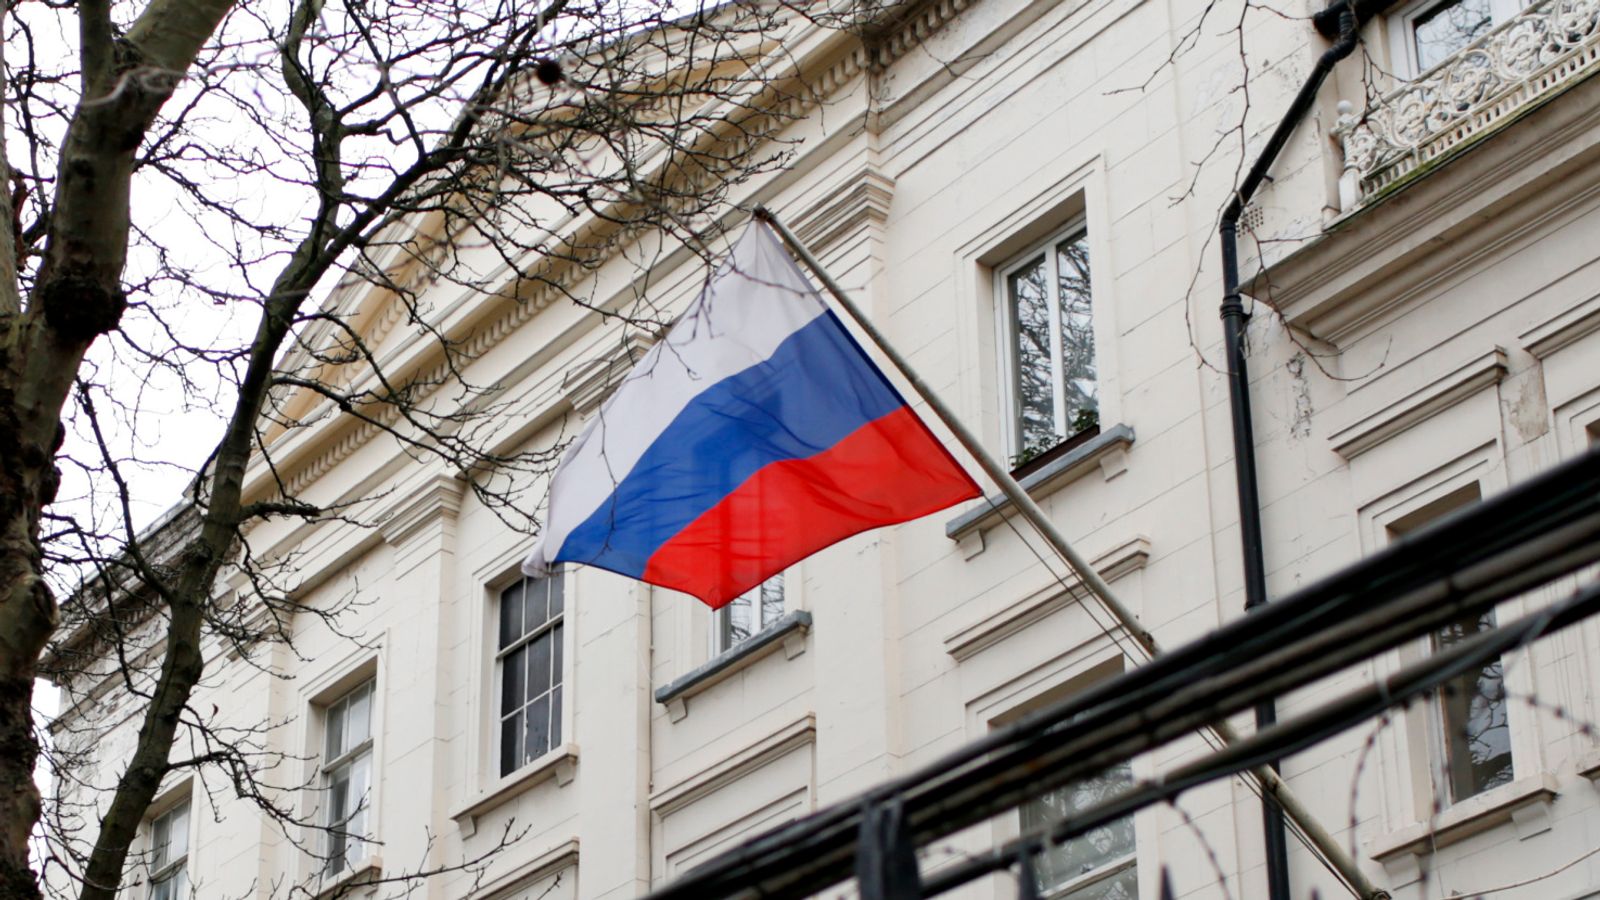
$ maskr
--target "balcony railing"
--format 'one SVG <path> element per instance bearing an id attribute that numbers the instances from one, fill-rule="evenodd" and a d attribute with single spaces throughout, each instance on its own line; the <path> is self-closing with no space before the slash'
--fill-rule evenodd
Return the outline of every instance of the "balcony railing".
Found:
<path id="1" fill-rule="evenodd" d="M 1528 109 L 1600 69 L 1600 0 L 1545 0 L 1534 4 L 1418 78 L 1385 95 L 1359 116 L 1348 101 L 1341 101 L 1337 133 L 1344 150 L 1344 172 L 1340 184 L 1341 210 L 1350 212 L 1423 167 L 1511 121 L 1519 110 Z"/>

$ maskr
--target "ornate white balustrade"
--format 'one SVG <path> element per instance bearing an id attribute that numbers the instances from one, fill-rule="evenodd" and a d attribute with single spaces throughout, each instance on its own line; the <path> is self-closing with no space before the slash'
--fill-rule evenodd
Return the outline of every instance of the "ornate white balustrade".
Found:
<path id="1" fill-rule="evenodd" d="M 1376 101 L 1359 116 L 1348 101 L 1340 101 L 1337 134 L 1344 147 L 1344 172 L 1340 184 L 1340 205 L 1346 213 L 1453 149 L 1484 136 L 1525 109 L 1600 70 L 1600 0 L 1545 0 L 1534 4 L 1438 66 Z"/>

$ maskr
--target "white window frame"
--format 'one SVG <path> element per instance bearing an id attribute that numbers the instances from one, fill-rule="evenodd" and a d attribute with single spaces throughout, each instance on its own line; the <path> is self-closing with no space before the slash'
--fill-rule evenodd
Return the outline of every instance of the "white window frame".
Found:
<path id="1" fill-rule="evenodd" d="M 989 699 L 973 711 L 986 732 L 1001 728 L 1032 712 L 1080 693 L 1119 675 L 1128 669 L 1122 652 L 1108 636 L 1100 635 L 1057 659 L 1054 672 L 1043 671 L 1050 665 L 1029 669 L 1011 686 L 1002 686 L 989 694 Z M 1080 891 L 1132 869 L 1137 883 L 1146 881 L 1138 871 L 1143 816 L 1130 813 L 1127 818 L 1134 831 L 1132 852 L 1114 858 L 1079 876 L 1041 890 L 1040 895 L 1047 898 L 1069 898 L 1073 892 Z M 1021 806 L 996 822 L 997 828 L 993 836 L 997 846 L 1023 833 Z M 1127 762 L 1131 779 L 1147 777 L 1147 760 L 1137 757 Z M 1144 836 L 1147 847 L 1151 834 Z"/>
<path id="2" fill-rule="evenodd" d="M 1423 501 L 1409 504 L 1406 512 L 1381 523 L 1387 542 L 1421 529 L 1446 516 L 1482 501 L 1487 486 L 1478 478 L 1464 478 L 1435 488 Z M 1458 797 L 1452 773 L 1453 756 L 1450 724 L 1441 688 L 1429 693 L 1423 707 L 1427 709 L 1426 741 L 1430 779 L 1433 783 L 1433 793 L 1442 809 L 1501 786 L 1482 787 L 1470 794 Z M 1505 703 L 1508 748 L 1512 769 L 1510 780 L 1514 782 L 1518 768 L 1515 734 L 1511 729 L 1510 703 Z M 1419 655 L 1430 655 L 1440 651 L 1438 632 L 1420 640 Z M 1501 657 L 1501 688 L 1506 690 L 1505 657 Z M 1498 621 L 1500 616 L 1491 610 L 1491 615 Z"/>
<path id="3" fill-rule="evenodd" d="M 781 572 L 712 612 L 710 619 L 711 628 L 710 639 L 711 656 L 715 657 L 731 650 L 773 624 L 788 611 L 788 585 L 787 572 Z M 752 627 L 746 637 L 736 640 L 732 637 L 732 615 L 737 605 L 751 610 Z M 772 592 L 776 592 L 776 609 L 769 609 L 766 601 Z"/>
<path id="4" fill-rule="evenodd" d="M 1414 79 L 1425 73 L 1420 64 L 1415 41 L 1416 21 L 1443 6 L 1461 0 L 1412 0 L 1387 16 L 1390 48 L 1396 74 L 1407 80 Z M 1497 28 L 1516 15 L 1527 5 L 1525 0 L 1489 0 L 1493 28 Z"/>
<path id="5" fill-rule="evenodd" d="M 374 716 L 377 700 L 376 677 L 366 679 L 336 697 L 322 708 L 323 736 L 318 773 L 318 782 L 325 798 L 323 821 L 325 838 L 323 867 L 326 875 L 335 876 L 356 869 L 369 852 L 376 834 L 373 825 L 373 796 L 376 790 Z M 330 758 L 328 752 L 335 718 L 342 707 L 341 732 L 348 733 L 349 711 L 353 700 L 361 693 L 366 693 L 366 736 L 350 746 L 343 746 L 338 754 Z M 367 786 L 353 809 L 345 813 L 335 809 L 332 802 L 333 785 L 343 770 L 353 772 L 364 757 L 367 765 Z M 360 829 L 349 829 L 348 825 L 358 814 L 362 816 Z M 342 839 L 343 847 L 336 846 Z"/>
<path id="6" fill-rule="evenodd" d="M 1058 430 L 1057 446 L 1081 432 L 1066 433 L 1064 392 L 1058 388 L 1063 383 L 1062 332 L 1056 246 L 1066 241 L 1080 238 L 1088 245 L 1090 254 L 1090 321 L 1094 340 L 1095 390 L 1097 417 L 1104 424 L 1104 356 L 1098 320 L 1102 316 L 1098 299 L 1102 294 L 1096 283 L 1095 247 L 1087 216 L 1079 214 L 1041 240 L 1035 241 L 994 269 L 993 290 L 1001 378 L 1002 428 L 1007 457 L 1014 459 L 1025 451 L 1022 432 L 1021 400 L 1018 394 L 1018 363 L 1015 350 L 1014 307 L 1009 288 L 1009 278 L 1043 253 L 1046 269 L 1046 286 L 1049 293 L 1050 329 L 1053 351 L 1051 355 L 1052 384 L 1056 386 L 1053 414 Z"/>
<path id="7" fill-rule="evenodd" d="M 570 600 L 565 571 L 558 569 L 543 580 L 520 575 L 495 592 L 489 624 L 490 629 L 492 701 L 490 720 L 492 732 L 490 754 L 492 771 L 497 779 L 511 778 L 560 749 L 568 733 L 568 709 L 571 703 L 568 672 L 570 654 L 567 645 L 566 613 Z M 504 769 L 502 729 L 508 715 L 524 713 L 536 698 L 524 697 L 522 705 L 514 713 L 508 714 L 504 709 L 502 666 L 507 658 L 545 635 L 551 635 L 560 628 L 561 634 L 552 636 L 553 672 L 552 683 L 543 696 L 553 696 L 556 690 L 560 691 L 560 710 L 551 714 L 552 730 L 545 753 L 523 760 L 508 770 Z M 541 581 L 553 582 L 562 592 L 561 610 L 530 631 L 526 631 L 502 648 L 500 638 L 500 625 L 505 594 L 516 586 Z M 526 727 L 524 723 L 523 734 L 525 741 Z"/>
<path id="8" fill-rule="evenodd" d="M 185 796 L 181 801 L 150 819 L 150 886 L 149 897 L 153 900 L 174 900 L 191 895 L 187 869 L 190 848 L 192 844 L 191 797 Z M 176 832 L 172 825 L 172 819 L 182 817 L 183 854 L 176 858 L 162 858 L 172 843 L 169 836 Z M 164 844 L 160 837 L 164 824 L 167 831 L 168 839 Z M 163 893 L 163 887 L 176 884 L 171 893 Z"/>

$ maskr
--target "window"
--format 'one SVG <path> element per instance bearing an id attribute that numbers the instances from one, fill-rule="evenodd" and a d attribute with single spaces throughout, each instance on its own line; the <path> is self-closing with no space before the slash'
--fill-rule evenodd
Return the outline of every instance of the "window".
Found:
<path id="1" fill-rule="evenodd" d="M 562 711 L 563 603 L 562 580 L 558 574 L 544 579 L 524 578 L 500 593 L 497 665 L 500 689 L 499 716 L 500 741 L 499 772 L 503 778 L 561 744 Z"/>
<path id="2" fill-rule="evenodd" d="M 1497 659 L 1461 672 L 1440 688 L 1435 698 L 1438 748 L 1445 775 L 1446 805 L 1457 802 L 1512 781 L 1511 741 L 1507 712 L 1507 699 L 1502 660 Z M 1392 537 L 1402 536 L 1481 499 L 1481 487 L 1475 480 L 1390 523 L 1388 529 Z M 1437 653 L 1496 626 L 1493 610 L 1450 623 L 1431 637 L 1431 648 Z"/>
<path id="3" fill-rule="evenodd" d="M 153 820 L 151 830 L 151 900 L 175 900 L 188 897 L 190 892 L 187 875 L 187 853 L 189 841 L 189 804 L 186 800 Z"/>
<path id="4" fill-rule="evenodd" d="M 1035 859 L 1035 876 L 1039 892 L 1057 900 L 1134 900 L 1138 898 L 1134 824 L 1132 816 L 1128 815 L 1043 851 Z M 1031 799 L 1020 807 L 1023 830 L 1035 829 L 1087 809 L 1116 794 L 1133 783 L 1129 763 L 1121 763 L 1094 777 Z"/>
<path id="5" fill-rule="evenodd" d="M 1088 234 L 1081 224 L 1029 250 L 999 272 L 1004 308 L 1011 453 L 1018 466 L 1078 434 L 1098 428 L 1098 395 L 1092 318 Z"/>
<path id="6" fill-rule="evenodd" d="M 1497 25 L 1515 15 L 1522 5 L 1521 0 L 1426 0 L 1403 7 L 1395 20 L 1394 37 L 1397 65 L 1405 75 L 1414 77 L 1434 67 L 1485 35 Z"/>
<path id="7" fill-rule="evenodd" d="M 328 705 L 325 715 L 325 749 L 321 771 L 321 781 L 325 797 L 324 825 L 327 829 L 326 869 L 327 875 L 335 875 L 354 867 L 365 855 L 371 835 L 369 816 L 371 806 L 373 745 L 371 726 L 374 681 L 367 681 Z"/>
<path id="8" fill-rule="evenodd" d="M 755 588 L 736 598 L 713 613 L 712 655 L 725 652 L 776 622 L 785 612 L 784 585 L 784 574 L 779 573 Z"/>
<path id="9" fill-rule="evenodd" d="M 1502 660 L 1496 660 L 1464 671 L 1441 687 L 1438 701 L 1449 801 L 1457 802 L 1512 781 L 1512 761 Z M 1481 632 L 1495 628 L 1494 612 L 1488 612 L 1449 624 L 1433 636 L 1435 650 L 1444 650 Z"/>

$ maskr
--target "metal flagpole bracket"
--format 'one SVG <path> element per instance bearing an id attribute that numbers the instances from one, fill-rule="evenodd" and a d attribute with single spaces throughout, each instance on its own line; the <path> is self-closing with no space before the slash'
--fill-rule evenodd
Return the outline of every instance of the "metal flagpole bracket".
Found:
<path id="1" fill-rule="evenodd" d="M 1131 609 L 1121 602 L 1091 564 L 1076 551 L 1033 499 L 981 443 L 977 437 L 889 343 L 876 324 L 868 318 L 793 232 L 766 207 L 757 205 L 752 215 L 773 228 L 794 254 L 800 258 L 846 312 L 934 412 L 983 471 L 1057 553 L 1083 585 L 1092 593 L 1151 658 L 1162 653 L 1154 636 L 1145 629 Z M 1357 897 L 1384 898 L 1388 894 L 1373 886 L 1347 851 L 1314 817 L 1277 773 L 1265 765 L 1251 770 L 1265 794 L 1273 798 Z M 1209 730 L 1225 744 L 1239 740 L 1227 722 L 1217 722 Z"/>

